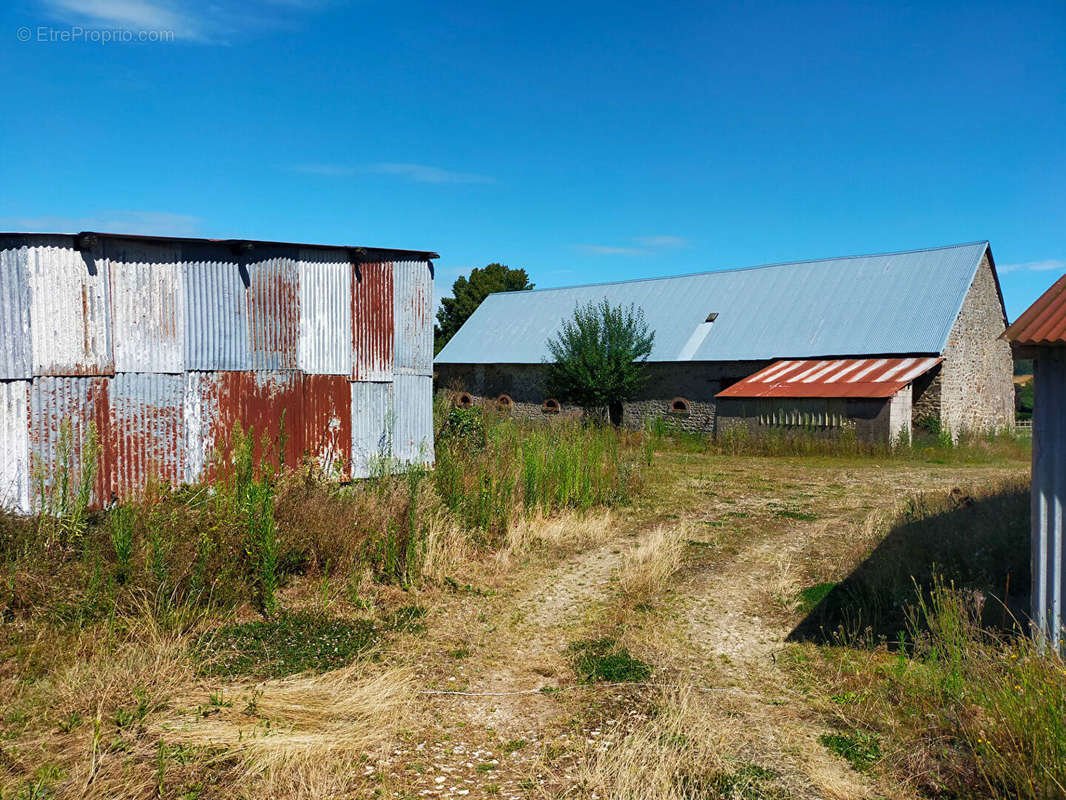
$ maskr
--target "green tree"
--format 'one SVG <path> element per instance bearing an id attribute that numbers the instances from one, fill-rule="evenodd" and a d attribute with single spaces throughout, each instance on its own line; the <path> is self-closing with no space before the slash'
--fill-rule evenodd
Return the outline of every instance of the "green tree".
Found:
<path id="1" fill-rule="evenodd" d="M 455 334 L 488 295 L 496 292 L 526 290 L 534 288 L 524 269 L 512 269 L 503 264 L 492 263 L 482 268 L 474 268 L 469 277 L 461 276 L 454 282 L 452 290 L 453 297 L 441 299 L 441 307 L 437 312 L 437 324 L 435 328 L 435 353 L 439 353 L 444 346 Z"/>
<path id="2" fill-rule="evenodd" d="M 590 303 L 576 307 L 572 318 L 565 321 L 559 333 L 547 342 L 553 361 L 548 364 L 547 378 L 548 390 L 553 395 L 573 402 L 588 410 L 608 409 L 612 424 L 620 424 L 622 415 L 622 401 L 633 398 L 647 380 L 646 363 L 654 343 L 654 332 L 649 330 L 642 310 L 634 305 L 614 307 L 605 299 L 599 303 Z"/>

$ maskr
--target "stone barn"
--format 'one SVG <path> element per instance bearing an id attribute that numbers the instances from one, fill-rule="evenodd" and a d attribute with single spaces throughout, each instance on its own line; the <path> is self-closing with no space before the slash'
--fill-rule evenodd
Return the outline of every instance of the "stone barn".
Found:
<path id="1" fill-rule="evenodd" d="M 438 388 L 456 392 L 463 402 L 493 403 L 513 413 L 534 417 L 572 412 L 560 398 L 547 397 L 545 385 L 546 344 L 579 304 L 602 301 L 640 307 L 656 337 L 649 363 L 650 378 L 641 395 L 623 406 L 624 423 L 635 427 L 654 417 L 670 418 L 685 430 L 716 432 L 731 427 L 841 429 L 852 426 L 863 439 L 883 439 L 909 435 L 914 424 L 953 432 L 1002 428 L 1013 425 L 1014 397 L 1011 348 L 1002 338 L 1007 319 L 988 241 L 920 250 L 720 270 L 681 276 L 496 294 L 489 296 L 434 360 Z"/>

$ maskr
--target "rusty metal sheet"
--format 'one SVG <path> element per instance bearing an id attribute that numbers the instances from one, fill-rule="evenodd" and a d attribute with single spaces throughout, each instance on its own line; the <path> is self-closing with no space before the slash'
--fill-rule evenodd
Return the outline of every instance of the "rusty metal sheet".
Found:
<path id="1" fill-rule="evenodd" d="M 394 269 L 395 369 L 396 373 L 431 376 L 433 363 L 433 327 L 432 318 L 433 286 L 430 262 L 413 261 L 395 262 Z"/>
<path id="2" fill-rule="evenodd" d="M 352 322 L 353 380 L 378 382 L 391 381 L 393 373 L 394 337 L 394 283 L 393 264 L 389 262 L 353 264 L 352 269 Z"/>
<path id="3" fill-rule="evenodd" d="M 86 446 L 90 439 L 90 431 L 95 429 L 98 453 L 91 503 L 98 506 L 110 501 L 108 433 L 110 422 L 109 393 L 109 378 L 101 377 L 42 376 L 33 379 L 30 390 L 30 412 L 28 436 L 31 474 L 31 503 L 38 508 L 47 497 L 62 499 L 61 485 L 65 478 L 69 488 L 65 497 L 72 499 L 81 478 L 83 462 L 89 463 Z"/>
<path id="4" fill-rule="evenodd" d="M 30 296 L 27 263 L 29 248 L 12 246 L 0 250 L 0 341 L 3 345 L 0 349 L 0 379 L 28 379 L 32 377 L 32 349 L 30 323 Z"/>
<path id="5" fill-rule="evenodd" d="M 290 257 L 278 256 L 255 261 L 247 265 L 249 279 L 248 314 L 252 371 L 294 370 L 298 368 L 298 348 L 300 317 L 299 277 L 296 262 Z"/>
<path id="6" fill-rule="evenodd" d="M 175 488 L 185 480 L 185 449 L 183 415 L 184 380 L 181 374 L 135 373 L 118 373 L 112 380 L 110 390 L 111 423 L 107 445 L 110 465 L 110 489 L 120 499 L 127 499 L 138 494 L 151 482 L 158 482 Z"/>
<path id="7" fill-rule="evenodd" d="M 351 382 L 351 474 L 353 478 L 367 478 L 381 472 L 391 460 L 393 423 L 392 398 L 393 383 L 389 382 Z"/>
<path id="8" fill-rule="evenodd" d="M 115 370 L 121 372 L 180 373 L 184 367 L 185 332 L 184 325 L 184 297 L 180 247 L 117 239 L 108 239 L 105 250 L 109 266 L 111 288 Z"/>
<path id="9" fill-rule="evenodd" d="M 315 460 L 321 469 L 331 476 L 340 479 L 347 478 L 350 473 L 350 456 L 352 436 L 351 397 L 347 376 L 323 375 L 304 375 L 303 434 L 305 456 Z"/>
<path id="10" fill-rule="evenodd" d="M 30 462 L 28 437 L 30 380 L 0 382 L 0 508 L 25 513 L 30 512 Z"/>
<path id="11" fill-rule="evenodd" d="M 431 464 L 434 460 L 432 377 L 428 376 L 397 373 L 394 378 L 393 395 L 394 424 L 393 429 L 393 456 L 401 464 Z"/>
<path id="12" fill-rule="evenodd" d="M 860 359 L 791 360 L 778 361 L 719 393 L 718 398 L 780 397 L 785 398 L 890 398 L 916 378 L 940 363 L 943 359 L 934 357 L 883 358 L 871 357 Z"/>
<path id="13" fill-rule="evenodd" d="M 1004 335 L 1009 341 L 1022 345 L 1066 345 L 1066 274 L 1060 278 L 1042 295 L 1009 327 Z"/>
<path id="14" fill-rule="evenodd" d="M 75 251 L 71 245 L 41 245 L 27 248 L 27 265 L 30 284 L 33 375 L 108 375 L 114 373 L 114 363 L 111 332 L 110 291 L 108 261 L 99 254 Z"/>
<path id="15" fill-rule="evenodd" d="M 192 485 L 217 478 L 216 467 L 226 456 L 232 431 L 241 419 L 241 393 L 246 372 L 220 371 L 216 372 L 187 372 L 184 376 L 183 414 L 185 446 L 185 482 Z"/>
<path id="16" fill-rule="evenodd" d="M 350 263 L 341 251 L 324 249 L 302 249 L 299 254 L 299 368 L 306 374 L 337 375 L 349 376 L 352 372 L 352 350 L 349 333 L 352 325 L 352 310 L 351 293 L 352 271 Z"/>
<path id="17" fill-rule="evenodd" d="M 183 289 L 185 301 L 185 334 L 184 367 L 189 370 L 249 370 L 251 365 L 248 323 L 248 274 L 234 256 L 231 260 L 220 260 L 221 251 L 217 248 L 184 246 L 183 251 Z"/>
<path id="18" fill-rule="evenodd" d="M 277 467 L 294 467 L 299 464 L 303 454 L 303 376 L 298 371 L 260 371 L 242 374 L 241 420 L 246 429 L 251 428 L 255 441 L 255 450 L 257 461 L 267 461 Z"/>

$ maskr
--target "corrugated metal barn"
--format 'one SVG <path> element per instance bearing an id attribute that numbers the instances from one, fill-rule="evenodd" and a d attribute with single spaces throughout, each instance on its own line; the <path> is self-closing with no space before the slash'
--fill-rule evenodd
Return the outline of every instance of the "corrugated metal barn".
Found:
<path id="1" fill-rule="evenodd" d="M 287 466 L 311 457 L 337 478 L 368 477 L 376 459 L 399 463 L 432 462 L 432 252 L 275 242 L 136 236 L 85 232 L 77 235 L 0 233 L 0 455 L 0 503 L 9 508 L 30 512 L 62 459 L 76 467 L 93 428 L 98 444 L 95 504 L 133 495 L 150 480 L 194 484 L 206 478 L 219 448 L 237 424 L 275 442 L 263 456 L 278 454 Z"/>
<path id="2" fill-rule="evenodd" d="M 1007 427 L 1014 423 L 1011 349 L 1000 339 L 1006 319 L 989 243 L 975 243 L 895 253 L 816 260 L 593 285 L 494 294 L 489 296 L 436 357 L 439 387 L 527 415 L 566 413 L 566 404 L 545 394 L 544 363 L 549 356 L 547 343 L 579 304 L 608 300 L 612 305 L 639 306 L 656 337 L 649 361 L 650 379 L 642 394 L 624 405 L 623 419 L 634 427 L 651 417 L 671 417 L 684 429 L 716 432 L 735 426 L 831 428 L 854 426 L 863 438 L 895 438 L 910 432 L 913 423 L 953 431 Z"/>
<path id="3" fill-rule="evenodd" d="M 1066 276 L 1063 276 L 1011 325 L 1004 335 L 1013 345 L 1016 358 L 1033 359 L 1035 399 L 1033 413 L 1032 492 L 1031 512 L 1032 576 L 1031 616 L 1038 633 L 1046 638 L 1053 647 L 1061 650 L 1064 646 L 1063 628 L 1066 623 L 1066 472 Z"/>

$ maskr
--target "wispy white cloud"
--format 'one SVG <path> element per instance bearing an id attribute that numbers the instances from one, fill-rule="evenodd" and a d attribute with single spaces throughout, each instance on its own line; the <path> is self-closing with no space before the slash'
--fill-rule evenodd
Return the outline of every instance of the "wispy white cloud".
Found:
<path id="1" fill-rule="evenodd" d="M 680 236 L 666 235 L 645 236 L 633 237 L 632 241 L 636 246 L 626 245 L 574 244 L 573 248 L 582 252 L 598 255 L 624 255 L 628 256 L 645 255 L 651 255 L 658 251 L 683 248 L 688 244 L 687 240 Z"/>
<path id="2" fill-rule="evenodd" d="M 1001 274 L 1022 271 L 1066 271 L 1066 259 L 1046 259 L 1036 261 L 1024 262 L 1005 265 L 997 267 L 997 271 Z"/>
<path id="3" fill-rule="evenodd" d="M 631 247 L 604 245 L 582 244 L 572 245 L 578 251 L 599 255 L 640 255 L 649 253 L 647 249 Z"/>
<path id="4" fill-rule="evenodd" d="M 340 177 L 349 176 L 359 171 L 358 169 L 347 165 L 324 163 L 306 163 L 291 165 L 288 169 L 290 171 L 302 174 L 322 176 L 327 177 Z"/>
<path id="5" fill-rule="evenodd" d="M 489 183 L 494 181 L 492 177 L 473 173 L 453 171 L 433 166 L 411 163 L 380 162 L 369 166 L 370 171 L 385 174 L 400 176 L 420 183 Z"/>
<path id="6" fill-rule="evenodd" d="M 646 236 L 636 237 L 635 241 L 639 244 L 646 247 L 658 249 L 674 249 L 686 247 L 688 242 L 684 237 L 669 235 L 657 235 L 653 236 Z"/>
<path id="7" fill-rule="evenodd" d="M 0 218 L 0 227 L 27 232 L 55 232 L 72 233 L 85 230 L 105 232 L 166 236 L 195 236 L 200 232 L 202 220 L 195 216 L 165 212 L 128 210 L 117 210 L 79 217 L 49 216 Z"/>
<path id="8" fill-rule="evenodd" d="M 409 163 L 381 162 L 360 166 L 337 163 L 320 163 L 295 164 L 288 167 L 290 171 L 302 174 L 330 177 L 345 177 L 357 174 L 372 174 L 391 175 L 422 183 L 446 184 L 451 183 L 491 183 L 495 180 L 488 176 L 473 173 L 454 171 L 428 165 Z"/>
<path id="9" fill-rule="evenodd" d="M 166 0 L 44 0 L 44 4 L 54 17 L 67 23 L 104 28 L 159 31 L 173 31 L 175 38 L 202 39 L 206 36 L 205 21 L 194 9 L 183 8 Z"/>
<path id="10" fill-rule="evenodd" d="M 187 0 L 183 2 L 175 0 L 38 0 L 40 6 L 50 18 L 62 24 L 83 26 L 88 29 L 114 29 L 136 31 L 169 31 L 175 40 L 200 43 L 225 44 L 233 40 L 268 31 L 291 30 L 305 16 L 320 10 L 329 4 L 330 0 Z"/>

